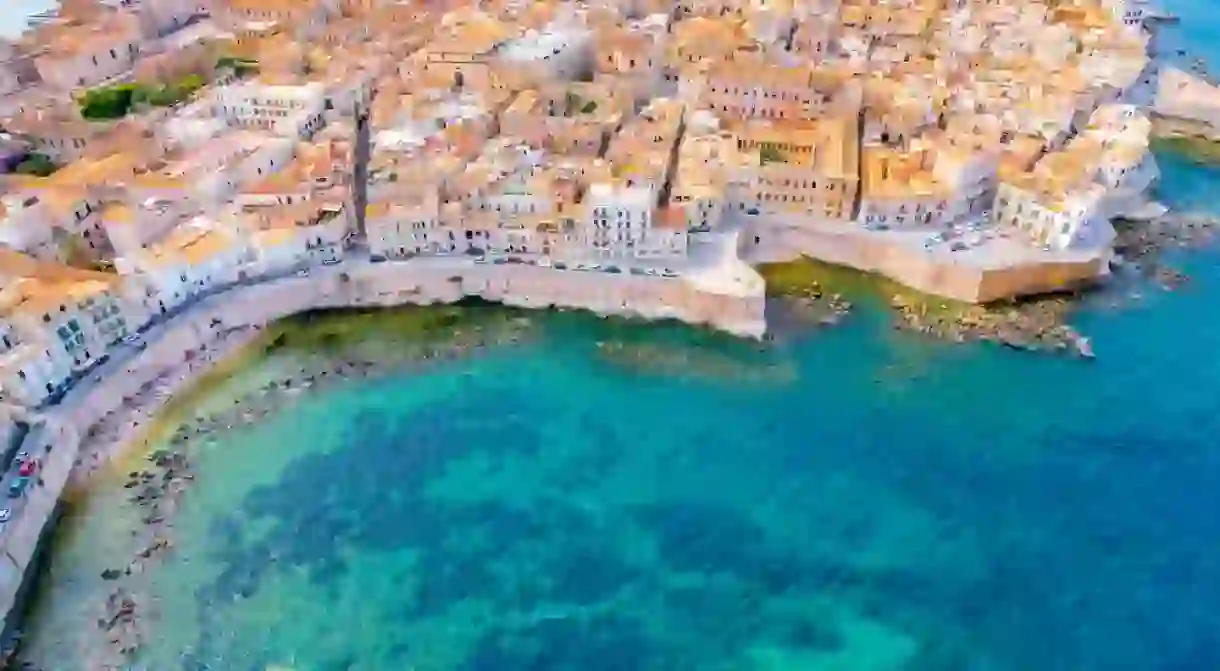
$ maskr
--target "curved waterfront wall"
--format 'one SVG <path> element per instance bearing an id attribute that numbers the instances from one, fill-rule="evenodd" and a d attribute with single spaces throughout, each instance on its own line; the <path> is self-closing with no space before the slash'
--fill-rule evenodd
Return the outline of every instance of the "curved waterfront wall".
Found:
<path id="1" fill-rule="evenodd" d="M 930 254 L 905 242 L 884 236 L 840 226 L 810 224 L 790 225 L 780 221 L 764 221 L 757 224 L 758 237 L 745 236 L 740 255 L 752 263 L 772 263 L 792 261 L 802 256 L 883 276 L 924 293 L 970 303 L 986 303 L 1009 298 L 1054 292 L 1091 282 L 1105 275 L 1109 269 L 1108 259 L 1096 253 L 1059 253 L 1054 259 L 1042 258 L 982 259 L 962 255 Z"/>
<path id="2" fill-rule="evenodd" d="M 163 387 L 163 399 L 192 384 L 217 361 L 255 338 L 266 325 L 299 312 L 321 309 L 449 303 L 472 297 L 530 308 L 565 307 L 588 310 L 598 314 L 687 321 L 754 338 L 765 334 L 764 298 L 761 292 L 739 295 L 710 293 L 680 279 L 605 273 L 559 271 L 526 265 L 413 263 L 343 264 L 312 269 L 307 276 L 291 276 L 252 285 L 241 285 L 208 298 L 147 333 L 143 350 L 68 393 L 61 404 L 32 419 L 40 424 L 26 437 L 22 448 L 43 459 L 42 485 L 30 487 L 0 535 L 0 607 L 5 614 L 4 631 L 11 632 L 20 614 L 20 594 L 28 579 L 42 535 L 51 521 L 89 429 L 111 413 L 128 411 L 127 400 L 146 392 L 153 382 Z M 156 410 L 145 408 L 139 412 L 151 416 Z"/>

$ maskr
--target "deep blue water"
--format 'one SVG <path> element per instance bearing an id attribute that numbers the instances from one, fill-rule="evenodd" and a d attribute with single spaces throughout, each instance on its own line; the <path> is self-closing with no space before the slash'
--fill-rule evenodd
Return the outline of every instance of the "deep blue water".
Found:
<path id="1" fill-rule="evenodd" d="M 272 663 L 300 669 L 612 669 L 1191 670 L 1220 668 L 1220 448 L 1214 439 L 1220 416 L 1220 327 L 1211 310 L 1220 286 L 1214 251 L 1183 254 L 1192 282 L 1174 294 L 1151 289 L 1135 308 L 1084 313 L 1078 325 L 1094 337 L 1100 359 L 1089 362 L 937 343 L 893 332 L 882 315 L 864 311 L 845 327 L 792 336 L 767 351 L 687 328 L 628 325 L 565 314 L 538 318 L 538 335 L 526 343 L 420 373 L 395 374 L 312 395 L 253 429 L 229 433 L 199 453 L 199 479 L 176 524 L 174 559 L 147 577 L 156 634 L 147 654 L 150 668 L 261 669 Z M 67 524 L 43 603 L 35 614 L 33 648 L 44 656 L 82 648 L 80 631 L 52 627 L 88 617 L 87 605 L 109 558 L 94 528 L 99 518 L 122 518 L 122 506 L 102 494 Z M 1164 197 L 1173 203 L 1195 198 L 1214 175 L 1168 156 Z M 598 346 L 615 341 L 646 347 L 650 363 L 625 366 Z"/>
<path id="2" fill-rule="evenodd" d="M 892 331 L 884 315 L 863 311 L 841 328 L 792 335 L 766 351 L 689 328 L 629 325 L 572 315 L 537 316 L 537 337 L 483 356 L 309 394 L 257 427 L 233 431 L 197 449 L 198 479 L 178 517 L 172 558 L 133 586 L 149 597 L 147 668 L 471 671 L 598 670 L 1193 671 L 1220 669 L 1220 409 L 1220 270 L 1215 249 L 1178 254 L 1193 281 L 1174 293 L 1149 288 L 1134 307 L 1085 311 L 1076 324 L 1093 338 L 1100 359 L 1088 362 L 934 342 Z M 30 655 L 55 670 L 85 668 L 97 600 L 110 588 L 97 575 L 131 552 L 119 530 L 132 512 L 117 489 L 99 491 L 67 518 L 31 626 Z M 1166 154 L 1161 197 L 1175 207 L 1213 209 L 1220 172 Z M 626 366 L 599 346 L 620 341 L 644 348 L 648 361 Z M 1189 22 L 1176 37 L 1202 52 L 1213 44 L 1206 29 Z"/>

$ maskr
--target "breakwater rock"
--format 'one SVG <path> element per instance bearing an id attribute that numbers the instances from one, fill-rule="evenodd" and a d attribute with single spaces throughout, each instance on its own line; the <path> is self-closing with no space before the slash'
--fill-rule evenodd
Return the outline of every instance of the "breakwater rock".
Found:
<path id="1" fill-rule="evenodd" d="M 1075 301 L 1067 297 L 1050 297 L 1002 306 L 951 305 L 943 304 L 930 308 L 926 302 L 912 301 L 898 293 L 890 299 L 895 317 L 894 328 L 920 333 L 960 343 L 984 341 L 997 343 L 1013 349 L 1070 353 L 1086 358 L 1094 357 L 1091 341 L 1065 322 Z"/>

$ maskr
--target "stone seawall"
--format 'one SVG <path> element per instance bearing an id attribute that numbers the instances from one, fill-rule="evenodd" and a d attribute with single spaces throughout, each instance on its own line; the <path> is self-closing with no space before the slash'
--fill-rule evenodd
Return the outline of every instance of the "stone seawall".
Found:
<path id="1" fill-rule="evenodd" d="M 1091 282 L 1108 272 L 1108 260 L 1096 255 L 1061 255 L 1062 259 L 1036 259 L 1004 261 L 978 258 L 976 253 L 949 256 L 945 252 L 932 254 L 896 237 L 838 226 L 813 224 L 790 225 L 764 222 L 758 225 L 758 236 L 743 236 L 742 256 L 753 263 L 789 262 L 802 256 L 883 276 L 924 293 L 970 303 L 986 303 L 1007 298 L 1048 293 Z"/>
<path id="2" fill-rule="evenodd" d="M 255 337 L 266 325 L 293 314 L 317 309 L 451 303 L 470 296 L 529 308 L 564 307 L 589 310 L 598 314 L 677 320 L 706 325 L 743 336 L 760 337 L 765 333 L 764 295 L 712 294 L 679 279 L 598 273 L 564 272 L 530 266 L 501 266 L 458 262 L 347 264 L 313 269 L 307 277 L 296 276 L 235 288 L 209 298 L 146 335 L 147 346 L 123 362 L 113 362 L 106 374 L 69 393 L 62 404 L 33 419 L 40 422 L 21 446 L 33 455 L 44 455 L 41 485 L 32 486 L 0 536 L 0 606 L 5 614 L 3 631 L 11 633 L 20 617 L 20 596 L 39 546 L 78 457 L 81 440 L 95 424 L 112 413 L 126 411 L 125 400 L 146 392 L 148 385 L 165 380 L 170 394 L 194 384 L 221 356 Z"/>
<path id="3" fill-rule="evenodd" d="M 1152 117 L 1154 137 L 1170 139 L 1177 138 L 1207 142 L 1220 142 L 1220 129 L 1206 121 L 1189 118 L 1157 114 Z"/>
<path id="4" fill-rule="evenodd" d="M 1220 87 L 1215 86 L 1199 75 L 1170 66 L 1164 66 L 1160 70 L 1156 95 L 1153 107 L 1154 133 L 1163 137 L 1185 137 L 1215 141 L 1220 140 Z"/>

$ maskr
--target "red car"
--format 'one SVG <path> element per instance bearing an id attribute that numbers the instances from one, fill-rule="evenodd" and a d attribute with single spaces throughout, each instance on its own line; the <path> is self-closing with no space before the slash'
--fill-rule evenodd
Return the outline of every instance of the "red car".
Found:
<path id="1" fill-rule="evenodd" d="M 22 462 L 19 468 L 19 475 L 25 477 L 32 476 L 37 471 L 38 465 L 38 461 L 34 459 L 29 459 Z"/>

